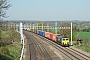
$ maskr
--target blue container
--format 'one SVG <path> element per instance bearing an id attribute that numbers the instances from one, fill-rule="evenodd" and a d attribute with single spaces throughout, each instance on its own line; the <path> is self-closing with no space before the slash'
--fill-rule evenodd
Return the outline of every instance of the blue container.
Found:
<path id="1" fill-rule="evenodd" d="M 39 31 L 39 35 L 44 36 L 45 36 L 45 31 Z"/>
<path id="2" fill-rule="evenodd" d="M 46 37 L 45 36 L 45 31 L 42 31 L 42 36 Z"/>
<path id="3" fill-rule="evenodd" d="M 42 35 L 42 31 L 40 31 L 39 34 Z"/>

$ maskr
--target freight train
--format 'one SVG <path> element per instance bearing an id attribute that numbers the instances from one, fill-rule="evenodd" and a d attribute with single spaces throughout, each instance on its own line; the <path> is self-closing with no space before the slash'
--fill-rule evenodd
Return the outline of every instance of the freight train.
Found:
<path id="1" fill-rule="evenodd" d="M 42 31 L 40 30 L 36 30 L 36 32 L 35 33 L 49 39 L 57 43 L 58 44 L 62 45 L 60 46 L 65 46 L 69 47 L 69 38 L 65 36 L 59 35 L 61 34 L 56 34 L 49 32 Z M 27 31 L 30 31 L 30 28 L 28 28 Z"/>
<path id="2" fill-rule="evenodd" d="M 63 46 L 68 46 L 69 48 L 69 38 L 65 36 L 59 35 L 61 34 L 55 34 L 50 32 L 40 31 L 42 30 L 37 30 L 36 33 L 37 34 L 47 38 Z"/>

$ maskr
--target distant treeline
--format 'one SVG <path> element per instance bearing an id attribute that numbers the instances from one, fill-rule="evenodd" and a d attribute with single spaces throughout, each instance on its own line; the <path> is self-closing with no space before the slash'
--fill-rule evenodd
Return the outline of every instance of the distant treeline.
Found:
<path id="1" fill-rule="evenodd" d="M 79 28 L 75 30 L 78 32 L 90 32 L 90 28 L 84 29 L 79 29 Z"/>

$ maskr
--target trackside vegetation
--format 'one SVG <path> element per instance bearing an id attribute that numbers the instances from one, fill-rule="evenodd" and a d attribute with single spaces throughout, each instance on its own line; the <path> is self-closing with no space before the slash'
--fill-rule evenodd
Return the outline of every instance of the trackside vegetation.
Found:
<path id="1" fill-rule="evenodd" d="M 20 43 L 20 34 L 15 31 L 11 29 L 6 31 L 1 31 L 0 36 L 1 37 L 0 40 L 0 60 L 19 60 L 20 58 L 21 51 L 22 45 Z"/>
<path id="2" fill-rule="evenodd" d="M 6 46 L 0 47 L 0 60 L 19 60 L 20 56 L 21 52 L 20 54 L 21 48 L 21 47 L 20 43 L 14 42 L 13 44 Z"/>
<path id="3" fill-rule="evenodd" d="M 90 32 L 77 32 L 78 37 L 82 38 L 84 43 L 85 42 L 87 42 L 85 40 L 87 39 L 89 41 L 87 41 L 90 45 Z"/>
<path id="4" fill-rule="evenodd" d="M 77 43 L 73 46 L 75 47 L 82 50 L 87 52 L 90 53 L 90 39 L 89 35 L 90 37 L 90 32 L 76 32 L 77 36 L 77 38 L 78 38 L 82 39 L 82 43 L 83 44 L 79 45 Z"/>
<path id="5" fill-rule="evenodd" d="M 90 46 L 85 45 L 81 46 L 75 45 L 75 47 L 84 51 L 90 53 Z"/>

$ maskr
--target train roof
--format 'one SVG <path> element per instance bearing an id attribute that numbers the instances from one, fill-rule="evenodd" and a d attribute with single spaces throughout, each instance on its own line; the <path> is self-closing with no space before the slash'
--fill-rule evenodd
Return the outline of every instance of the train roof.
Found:
<path id="1" fill-rule="evenodd" d="M 66 36 L 59 35 L 56 37 L 61 38 L 69 38 Z"/>

